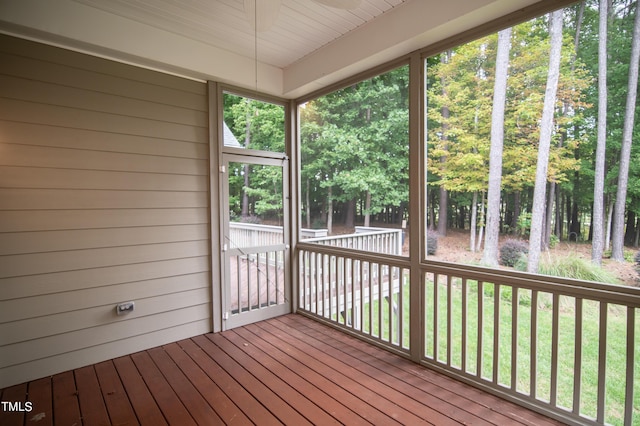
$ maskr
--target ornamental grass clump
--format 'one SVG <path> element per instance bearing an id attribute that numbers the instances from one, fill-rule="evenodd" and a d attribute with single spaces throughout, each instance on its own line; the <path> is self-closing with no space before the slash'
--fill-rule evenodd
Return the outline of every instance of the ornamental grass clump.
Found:
<path id="1" fill-rule="evenodd" d="M 620 284 L 620 281 L 613 274 L 602 267 L 587 260 L 581 258 L 574 254 L 569 254 L 571 255 L 547 259 L 540 262 L 539 271 L 540 274 L 576 279 L 584 281 L 589 281 L 616 284 Z"/>

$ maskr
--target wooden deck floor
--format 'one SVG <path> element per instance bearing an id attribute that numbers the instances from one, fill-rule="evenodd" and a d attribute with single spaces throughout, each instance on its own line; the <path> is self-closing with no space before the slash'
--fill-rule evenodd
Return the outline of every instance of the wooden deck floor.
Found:
<path id="1" fill-rule="evenodd" d="M 548 425 L 559 423 L 443 376 L 299 315 L 288 315 L 221 333 L 205 335 L 4 389 L 1 396 L 2 401 L 31 402 L 32 410 L 26 413 L 9 413 L 0 409 L 0 425 L 111 425 L 276 424 L 376 424 L 381 425 L 404 424 Z"/>

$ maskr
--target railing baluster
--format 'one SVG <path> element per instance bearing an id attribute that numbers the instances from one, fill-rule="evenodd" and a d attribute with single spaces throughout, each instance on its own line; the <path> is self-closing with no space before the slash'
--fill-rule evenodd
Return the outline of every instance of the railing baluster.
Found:
<path id="1" fill-rule="evenodd" d="M 530 394 L 531 398 L 535 399 L 537 394 L 537 337 L 538 323 L 537 319 L 538 315 L 538 290 L 532 290 L 531 310 L 530 347 Z"/>
<path id="2" fill-rule="evenodd" d="M 438 284 L 438 274 L 434 274 L 433 285 L 433 356 L 434 360 L 438 361 L 438 348 L 439 334 L 438 319 L 439 315 L 438 308 L 439 303 L 438 302 L 439 297 Z"/>
<path id="3" fill-rule="evenodd" d="M 388 308 L 388 342 L 393 344 L 393 327 L 394 323 L 393 318 L 393 299 L 392 295 L 393 291 L 392 289 L 393 285 L 393 272 L 390 266 L 385 265 L 389 272 L 388 277 L 388 288 L 387 292 L 388 304 L 387 302 Z"/>
<path id="4" fill-rule="evenodd" d="M 467 294 L 468 289 L 467 286 L 467 279 L 462 277 L 461 290 L 462 294 L 461 295 L 461 358 L 461 370 L 466 373 L 467 371 L 467 307 L 468 309 Z"/>
<path id="5" fill-rule="evenodd" d="M 501 288 L 500 284 L 494 284 L 494 309 L 493 332 L 493 369 L 492 373 L 493 379 L 494 384 L 498 384 L 499 378 L 499 343 L 500 329 L 499 325 L 500 323 L 500 296 Z"/>
<path id="6" fill-rule="evenodd" d="M 365 291 L 364 287 L 365 281 L 365 265 L 366 261 L 360 261 L 360 286 L 359 284 L 360 290 L 359 306 L 360 305 L 358 316 L 359 320 L 359 330 L 365 332 L 364 319 L 364 307 Z M 368 275 L 367 278 L 368 280 Z"/>
<path id="7" fill-rule="evenodd" d="M 446 341 L 447 347 L 447 360 L 446 362 L 447 366 L 451 366 L 452 350 L 451 346 L 452 338 L 452 290 L 452 278 L 450 274 L 447 277 L 447 337 Z"/>
<path id="8" fill-rule="evenodd" d="M 519 313 L 518 309 L 519 307 L 519 288 L 515 286 L 512 289 L 512 308 L 511 351 L 511 368 L 510 387 L 513 392 L 517 391 L 518 363 L 517 365 L 518 355 L 518 335 Z"/>
<path id="9" fill-rule="evenodd" d="M 252 310 L 251 297 L 251 287 L 252 289 L 251 282 L 251 264 L 250 255 L 246 255 L 247 269 L 247 298 L 246 302 L 247 306 L 247 310 L 250 311 Z"/>
<path id="10" fill-rule="evenodd" d="M 572 412 L 576 415 L 580 415 L 581 389 L 582 365 L 582 351 L 583 329 L 583 298 L 576 298 L 575 317 L 575 342 L 574 369 L 573 404 L 573 408 Z"/>
<path id="11" fill-rule="evenodd" d="M 598 380 L 597 403 L 597 414 L 596 421 L 601 424 L 604 424 L 605 410 L 605 399 L 606 389 L 605 385 L 606 381 L 606 350 L 607 330 L 608 326 L 607 322 L 608 312 L 608 303 L 604 302 L 600 302 L 599 333 L 599 344 L 598 367 Z"/>
<path id="12" fill-rule="evenodd" d="M 377 288 L 378 320 L 378 338 L 382 340 L 383 334 L 383 313 L 382 294 L 383 290 L 382 285 L 383 277 L 382 272 L 382 267 L 380 263 L 376 263 L 377 271 Z"/>
<path id="13" fill-rule="evenodd" d="M 320 301 L 320 297 L 323 291 L 322 274 L 323 274 L 322 269 L 322 265 L 324 262 L 324 254 L 318 254 L 316 258 L 316 275 L 315 296 L 316 302 L 314 311 L 317 315 L 321 315 L 320 308 L 321 310 Z"/>
<path id="14" fill-rule="evenodd" d="M 368 331 L 370 336 L 373 336 L 374 332 L 373 331 L 374 327 L 373 326 L 374 323 L 373 318 L 373 289 L 374 283 L 373 279 L 374 271 L 374 265 L 370 262 L 368 263 L 369 291 L 369 326 Z"/>
<path id="15" fill-rule="evenodd" d="M 476 369 L 476 374 L 478 378 L 482 379 L 483 348 L 483 335 L 484 313 L 484 284 L 482 281 L 478 281 L 478 301 L 477 308 L 478 312 L 477 337 L 478 342 L 477 345 L 477 351 L 476 360 L 477 364 Z"/>
<path id="16" fill-rule="evenodd" d="M 557 406 L 558 376 L 558 347 L 559 341 L 558 337 L 559 333 L 559 327 L 560 295 L 554 292 L 553 297 L 552 326 L 551 360 L 550 394 L 550 403 L 553 407 Z"/>
<path id="17" fill-rule="evenodd" d="M 627 324 L 626 357 L 626 377 L 625 400 L 625 425 L 633 425 L 634 406 L 633 408 L 634 398 L 635 361 L 635 316 L 636 310 L 632 307 L 627 307 Z"/>

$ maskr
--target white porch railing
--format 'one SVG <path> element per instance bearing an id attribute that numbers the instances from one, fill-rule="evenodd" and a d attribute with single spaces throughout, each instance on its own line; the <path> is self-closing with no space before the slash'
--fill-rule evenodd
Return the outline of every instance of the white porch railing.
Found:
<path id="1" fill-rule="evenodd" d="M 425 311 L 411 314 L 420 316 L 420 330 L 409 330 L 409 260 L 401 257 L 376 255 L 353 250 L 300 243 L 298 247 L 299 270 L 298 305 L 301 311 L 408 356 L 410 333 L 418 333 L 421 342 L 420 363 L 570 424 L 609 424 L 640 425 L 640 357 L 639 317 L 640 299 L 639 289 L 435 262 L 421 264 L 420 293 Z"/>
<path id="2" fill-rule="evenodd" d="M 307 242 L 346 248 L 352 248 L 384 254 L 400 255 L 402 251 L 402 229 L 392 229 L 355 226 L 355 233 L 327 237 L 327 229 L 301 229 L 301 238 Z M 283 228 L 279 226 L 245 223 L 241 222 L 229 222 L 229 242 L 231 248 L 268 246 L 283 243 Z"/>
<path id="3" fill-rule="evenodd" d="M 402 254 L 402 229 L 397 229 L 355 227 L 355 233 L 328 237 L 304 239 L 304 242 L 314 243 L 337 247 L 354 249 L 382 254 L 397 255 Z"/>
<path id="4" fill-rule="evenodd" d="M 408 294 L 410 277 L 406 258 L 384 259 L 374 254 L 360 253 L 346 254 L 344 249 L 333 246 L 304 245 L 311 248 L 300 251 L 299 309 L 337 325 L 406 355 L 409 351 L 409 299 Z"/>
<path id="5" fill-rule="evenodd" d="M 282 226 L 265 225 L 237 222 L 229 222 L 229 240 L 230 248 L 238 248 L 255 247 L 276 245 L 284 243 L 284 234 Z"/>

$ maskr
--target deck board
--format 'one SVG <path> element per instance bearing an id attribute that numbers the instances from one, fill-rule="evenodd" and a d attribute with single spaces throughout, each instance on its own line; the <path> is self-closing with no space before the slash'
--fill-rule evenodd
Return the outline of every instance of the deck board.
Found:
<path id="1" fill-rule="evenodd" d="M 52 399 L 52 381 L 48 378 L 45 378 L 33 381 L 28 384 L 28 398 L 34 407 L 38 407 L 38 411 L 33 411 L 26 416 L 26 425 L 30 425 L 49 426 L 53 425 L 53 420 L 52 416 L 53 412 Z M 1 420 L 0 424 L 4 424 Z"/>
<path id="2" fill-rule="evenodd" d="M 53 376 L 52 381 L 53 413 L 54 424 L 61 425 L 69 424 L 67 425 L 81 424 L 81 416 L 79 400 L 73 372 L 67 371 Z M 33 411 L 40 412 L 40 407 L 33 407 Z"/>
<path id="3" fill-rule="evenodd" d="M 0 412 L 0 424 L 7 426 L 33 424 L 51 425 L 82 424 L 146 425 L 233 424 L 241 425 L 314 424 L 391 424 L 558 425 L 553 420 L 452 379 L 300 315 L 287 315 L 220 333 L 203 335 L 1 390 L 2 400 L 31 402 L 34 408 L 29 414 Z"/>
<path id="4" fill-rule="evenodd" d="M 122 384 L 140 425 L 166 425 L 167 423 L 160 409 L 130 356 L 118 358 L 113 360 L 114 367 L 122 381 Z"/>
<path id="5" fill-rule="evenodd" d="M 117 371 L 112 361 L 107 361 L 95 365 L 96 374 L 107 410 L 112 424 L 121 425 L 135 425 L 139 424 L 130 401 L 127 396 Z"/>
<path id="6" fill-rule="evenodd" d="M 103 426 L 107 426 L 111 424 L 107 411 L 105 403 L 95 371 L 94 365 L 92 365 L 75 370 L 75 377 L 78 394 L 79 403 L 83 421 L 88 424 Z"/>

